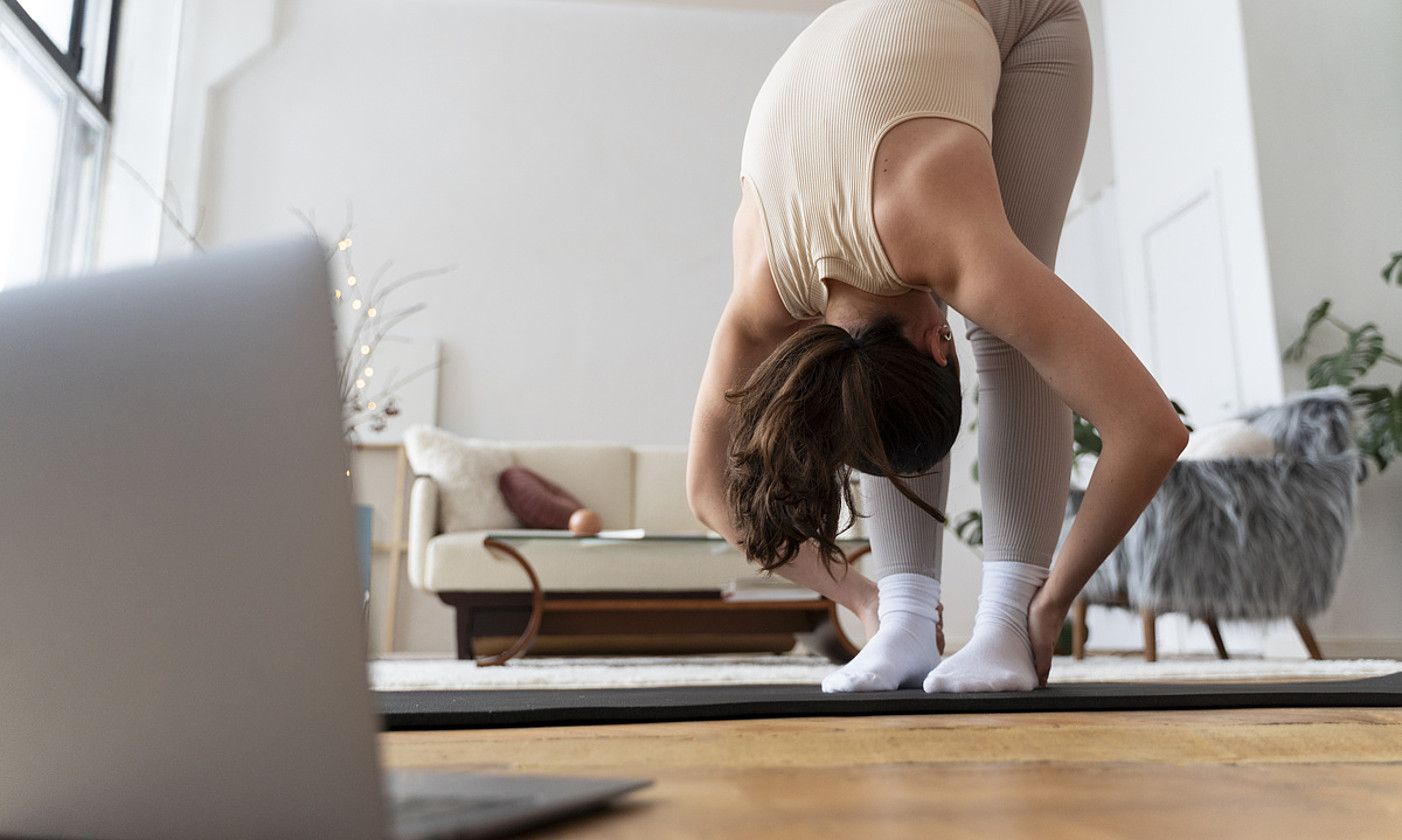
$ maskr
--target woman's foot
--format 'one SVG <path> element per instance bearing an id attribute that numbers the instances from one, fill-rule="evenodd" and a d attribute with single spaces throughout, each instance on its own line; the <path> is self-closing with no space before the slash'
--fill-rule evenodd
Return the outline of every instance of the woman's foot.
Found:
<path id="1" fill-rule="evenodd" d="M 877 581 L 879 626 L 853 660 L 822 680 L 822 691 L 830 693 L 881 691 L 918 686 L 923 676 L 940 663 L 939 580 L 912 573 L 901 573 L 887 576 Z M 871 623 L 867 618 L 864 622 L 870 633 Z"/>
<path id="2" fill-rule="evenodd" d="M 970 642 L 930 671 L 923 684 L 926 692 L 973 692 L 1030 691 L 1039 685 L 1028 630 L 1028 609 L 1033 596 L 1048 577 L 1048 569 L 1035 565 L 1009 561 L 984 561 L 983 580 L 973 635 Z"/>

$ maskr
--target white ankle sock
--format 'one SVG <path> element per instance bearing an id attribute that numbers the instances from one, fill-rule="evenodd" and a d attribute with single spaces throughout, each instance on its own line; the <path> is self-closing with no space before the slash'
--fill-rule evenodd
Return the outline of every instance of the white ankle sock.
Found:
<path id="1" fill-rule="evenodd" d="M 823 692 L 836 693 L 893 690 L 902 687 L 915 687 L 928 671 L 940 662 L 936 639 L 937 609 L 940 597 L 940 581 L 915 573 L 897 573 L 884 576 L 877 581 L 879 595 L 878 610 L 880 625 L 877 632 L 850 662 L 826 677 L 821 684 Z"/>
<path id="2" fill-rule="evenodd" d="M 1048 577 L 1049 570 L 1040 566 L 1012 561 L 984 561 L 982 587 L 972 637 L 968 644 L 942 661 L 924 680 L 924 690 L 929 692 L 1029 691 L 1039 686 L 1028 631 L 1028 610 L 1032 597 Z"/>

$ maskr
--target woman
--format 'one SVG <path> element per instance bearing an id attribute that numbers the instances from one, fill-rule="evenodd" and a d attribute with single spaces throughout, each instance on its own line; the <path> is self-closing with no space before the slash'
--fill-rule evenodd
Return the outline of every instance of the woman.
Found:
<path id="1" fill-rule="evenodd" d="M 867 691 L 921 685 L 928 691 L 1026 691 L 1046 683 L 1052 651 L 1071 601 L 1143 510 L 1186 442 L 1186 431 L 1157 383 L 1113 330 L 1050 270 L 1088 131 L 1091 71 L 1086 23 L 1078 0 L 845 0 L 820 15 L 779 58 L 754 103 L 742 153 L 741 199 L 734 226 L 734 283 L 714 336 L 693 419 L 687 490 L 694 513 L 759 564 L 853 609 L 868 627 L 868 643 L 852 661 L 823 680 L 824 691 Z M 958 366 L 945 306 L 964 315 L 979 374 L 979 448 L 985 543 L 982 588 L 971 642 L 945 659 L 936 645 L 948 452 L 960 425 Z M 1072 408 L 1098 427 L 1105 445 L 1072 530 L 1051 569 L 1070 478 Z M 859 471 L 876 581 L 837 566 L 840 508 L 851 468 Z"/>

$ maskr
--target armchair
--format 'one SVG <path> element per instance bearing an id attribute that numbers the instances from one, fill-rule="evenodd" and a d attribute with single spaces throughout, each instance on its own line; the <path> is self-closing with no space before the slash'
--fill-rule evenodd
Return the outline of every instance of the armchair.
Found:
<path id="1" fill-rule="evenodd" d="M 1324 388 L 1295 395 L 1279 405 L 1243 414 L 1240 418 L 1275 441 L 1277 453 L 1269 458 L 1230 458 L 1178 462 L 1138 521 L 1085 587 L 1073 606 L 1073 656 L 1084 657 L 1086 605 L 1099 604 L 1139 610 L 1143 619 L 1146 661 L 1156 660 L 1155 617 L 1178 611 L 1207 624 L 1220 658 L 1229 658 L 1217 622 L 1221 619 L 1291 619 L 1312 658 L 1323 658 L 1307 622 L 1330 603 L 1353 524 L 1360 463 L 1353 442 L 1353 414 L 1345 388 Z M 1063 541 L 1084 492 L 1072 489 Z"/>

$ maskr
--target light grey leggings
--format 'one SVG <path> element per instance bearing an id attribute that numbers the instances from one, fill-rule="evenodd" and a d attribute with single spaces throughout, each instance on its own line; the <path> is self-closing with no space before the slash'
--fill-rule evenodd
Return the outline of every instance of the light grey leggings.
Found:
<path id="1" fill-rule="evenodd" d="M 1049 268 L 1053 268 L 1067 207 L 1083 155 L 1091 107 L 1091 53 L 1086 21 L 1079 0 L 976 0 L 996 35 L 1002 56 L 1002 73 L 993 117 L 992 150 L 1002 198 L 1012 228 L 1023 244 Z M 1072 413 L 1018 351 L 970 321 L 967 334 L 973 348 L 979 384 L 977 428 L 985 561 L 1009 560 L 1050 567 L 1064 512 L 1072 463 Z M 943 527 L 899 493 L 886 478 L 861 474 L 862 507 L 872 548 L 869 566 L 875 579 L 894 573 L 911 572 L 941 578 Z M 920 496 L 942 511 L 946 510 L 950 464 L 947 456 L 931 474 L 908 482 Z"/>

